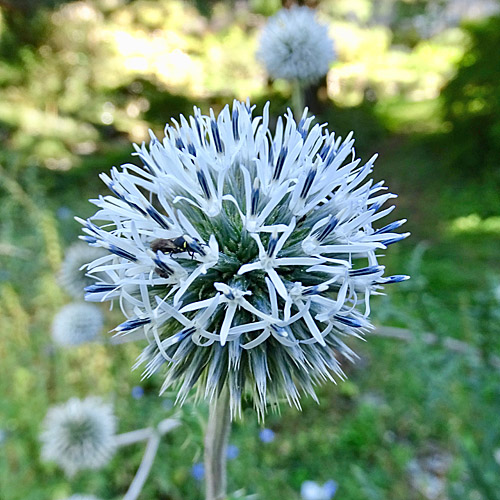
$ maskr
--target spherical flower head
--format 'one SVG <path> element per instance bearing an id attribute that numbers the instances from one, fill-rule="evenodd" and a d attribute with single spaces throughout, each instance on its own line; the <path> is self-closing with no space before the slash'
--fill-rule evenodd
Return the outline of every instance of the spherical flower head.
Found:
<path id="1" fill-rule="evenodd" d="M 105 403 L 100 398 L 90 397 L 83 400 L 73 398 L 63 404 L 53 407 L 49 410 L 43 423 L 43 430 L 40 437 L 42 442 L 42 459 L 56 463 L 70 476 L 83 469 L 97 469 L 105 465 L 111 458 L 115 450 L 114 437 L 116 426 L 116 420 L 111 405 Z"/>
<path id="2" fill-rule="evenodd" d="M 101 331 L 103 327 L 103 316 L 99 308 L 91 304 L 83 303 L 70 303 L 61 308 L 54 318 L 52 325 L 52 337 L 55 343 L 61 346 L 66 347 L 76 346 L 88 342 L 94 341 Z"/>
<path id="3" fill-rule="evenodd" d="M 95 247 L 90 247 L 82 242 L 77 242 L 69 247 L 66 252 L 61 267 L 59 277 L 59 282 L 66 292 L 72 297 L 76 299 L 83 299 L 85 287 L 89 286 L 95 283 L 96 278 L 86 276 L 85 266 L 89 261 L 93 261 L 107 254 L 103 249 Z"/>
<path id="4" fill-rule="evenodd" d="M 317 22 L 315 11 L 307 7 L 295 6 L 289 9 L 283 8 L 279 12 L 269 19 L 260 36 L 257 58 L 263 63 L 267 71 L 272 78 L 281 78 L 289 80 L 297 80 L 305 82 L 312 82 L 319 79 L 327 73 L 330 65 L 335 57 L 333 42 L 328 34 L 328 27 Z"/>
<path id="5" fill-rule="evenodd" d="M 101 176 L 113 194 L 92 201 L 100 208 L 91 220 L 81 220 L 87 243 L 108 249 L 110 257 L 88 264 L 89 273 L 106 273 L 106 279 L 87 288 L 88 300 L 118 300 L 127 320 L 116 328 L 118 336 L 143 331 L 149 343 L 137 361 L 148 376 L 165 367 L 166 376 L 162 391 L 174 385 L 178 390 L 178 401 L 183 402 L 194 386 L 199 396 L 211 399 L 228 385 L 233 415 L 240 412 L 242 397 L 250 396 L 260 416 L 270 402 L 275 403 L 284 397 L 299 408 L 300 392 L 314 396 L 314 384 L 344 376 L 340 363 L 341 356 L 350 360 L 356 356 L 344 342 L 350 337 L 362 337 L 369 329 L 370 296 L 379 292 L 383 284 L 405 280 L 406 276 L 384 277 L 384 267 L 378 264 L 376 253 L 408 235 L 394 233 L 404 220 L 380 227 L 378 222 L 395 207 L 381 208 L 392 197 L 382 183 L 369 180 L 375 157 L 364 164 L 354 156 L 352 133 L 343 140 L 320 124 L 313 125 L 306 111 L 297 125 L 291 112 L 279 118 L 274 133 L 269 128 L 269 103 L 261 116 L 254 117 L 249 103 L 235 102 L 231 112 L 227 105 L 217 118 L 212 111 L 205 117 L 196 107 L 194 115 L 166 127 L 163 143 L 153 136 L 150 146 L 136 147 L 142 166 L 128 164 Z"/>

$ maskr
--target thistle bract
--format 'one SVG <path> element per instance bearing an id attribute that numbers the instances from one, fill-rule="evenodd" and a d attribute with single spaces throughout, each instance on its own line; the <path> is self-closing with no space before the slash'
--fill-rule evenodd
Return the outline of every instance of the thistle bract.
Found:
<path id="1" fill-rule="evenodd" d="M 98 469 L 109 461 L 115 450 L 114 437 L 116 422 L 111 405 L 104 403 L 100 398 L 90 397 L 83 400 L 73 398 L 63 404 L 50 408 L 43 423 L 43 430 L 40 437 L 42 444 L 42 456 L 45 460 L 55 462 L 70 476 L 83 469 Z"/>
<path id="2" fill-rule="evenodd" d="M 208 117 L 195 108 L 194 115 L 167 125 L 162 143 L 152 134 L 149 150 L 144 144 L 136 149 L 143 166 L 127 164 L 101 176 L 113 194 L 92 200 L 100 209 L 89 221 L 82 220 L 87 243 L 108 249 L 109 255 L 88 264 L 90 273 L 105 273 L 108 277 L 85 289 L 87 301 L 117 300 L 128 319 L 115 329 L 122 336 L 142 329 L 149 343 L 138 360 L 148 377 L 165 366 L 167 375 L 162 390 L 176 384 L 181 403 L 195 385 L 199 395 L 212 399 L 228 384 L 233 415 L 240 410 L 242 397 L 248 394 L 261 415 L 268 404 L 284 398 L 298 407 L 300 391 L 314 396 L 313 384 L 343 376 L 338 357 L 352 359 L 356 356 L 344 342 L 349 336 L 360 337 L 369 329 L 370 296 L 380 290 L 383 284 L 405 280 L 407 276 L 384 276 L 384 266 L 378 264 L 376 252 L 407 236 L 395 232 L 404 220 L 374 229 L 394 207 L 382 208 L 393 197 L 382 184 L 368 180 L 376 156 L 363 165 L 354 154 L 352 133 L 343 140 L 305 114 L 297 125 L 291 112 L 278 119 L 274 134 L 269 128 L 269 104 L 260 116 L 253 117 L 249 103 L 235 102 L 231 110 L 227 105 L 217 118 L 211 110 Z"/>
<path id="3" fill-rule="evenodd" d="M 262 62 L 271 77 L 306 82 L 313 82 L 326 74 L 335 56 L 332 41 L 328 34 L 328 27 L 317 22 L 315 11 L 307 7 L 295 7 L 288 9 L 284 8 L 269 19 L 260 36 L 257 58 Z"/>

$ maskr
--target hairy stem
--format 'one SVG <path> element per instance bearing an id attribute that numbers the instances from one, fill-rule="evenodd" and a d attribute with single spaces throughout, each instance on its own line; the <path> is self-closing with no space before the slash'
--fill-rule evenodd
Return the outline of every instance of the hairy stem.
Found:
<path id="1" fill-rule="evenodd" d="M 223 500 L 227 497 L 226 490 L 226 469 L 227 459 L 226 455 L 227 445 L 231 427 L 230 405 L 229 407 L 230 398 L 228 388 L 224 387 L 218 398 L 213 400 L 210 404 L 209 413 L 209 417 L 205 437 L 205 451 L 204 456 L 205 468 L 206 500 Z"/>
<path id="2" fill-rule="evenodd" d="M 161 435 L 163 435 L 179 426 L 180 424 L 180 420 L 169 418 L 161 421 L 155 429 L 151 427 L 139 429 L 130 432 L 119 434 L 115 436 L 115 446 L 118 447 L 127 446 L 139 442 L 148 440 L 156 431 Z"/>
<path id="3" fill-rule="evenodd" d="M 138 470 L 127 492 L 124 497 L 124 500 L 136 500 L 140 494 L 154 462 L 160 441 L 160 436 L 157 432 L 153 432 L 148 441 L 144 455 Z"/>
<path id="4" fill-rule="evenodd" d="M 141 463 L 133 480 L 128 490 L 122 500 L 137 500 L 142 491 L 144 485 L 149 474 L 156 456 L 160 442 L 162 436 L 180 425 L 179 421 L 175 419 L 165 419 L 158 424 L 156 428 L 149 427 L 122 434 L 115 437 L 115 444 L 117 447 L 130 445 L 142 441 L 147 440 L 146 448 Z"/>

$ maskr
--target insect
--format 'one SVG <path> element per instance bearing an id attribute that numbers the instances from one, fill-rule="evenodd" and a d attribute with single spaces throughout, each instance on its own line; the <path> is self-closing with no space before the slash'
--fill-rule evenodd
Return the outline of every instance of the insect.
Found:
<path id="1" fill-rule="evenodd" d="M 178 253 L 187 252 L 193 259 L 195 252 L 203 256 L 207 254 L 202 248 L 206 244 L 201 243 L 195 238 L 193 238 L 188 235 L 183 235 L 175 238 L 164 239 L 162 238 L 153 240 L 150 245 L 152 250 L 155 254 L 159 251 L 170 255 Z"/>

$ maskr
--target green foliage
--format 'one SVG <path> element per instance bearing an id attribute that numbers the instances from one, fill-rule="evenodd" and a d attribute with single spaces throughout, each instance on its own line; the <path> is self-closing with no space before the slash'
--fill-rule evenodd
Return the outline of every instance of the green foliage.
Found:
<path id="1" fill-rule="evenodd" d="M 467 32 L 470 38 L 469 47 L 459 64 L 456 75 L 442 91 L 444 114 L 450 128 L 447 147 L 450 169 L 463 176 L 488 176 L 499 180 L 500 176 L 499 160 L 500 152 L 500 88 L 498 84 L 500 77 L 500 70 L 495 57 L 492 57 L 492 47 L 498 47 L 500 43 L 500 17 L 493 17 L 479 23 L 467 25 Z"/>

